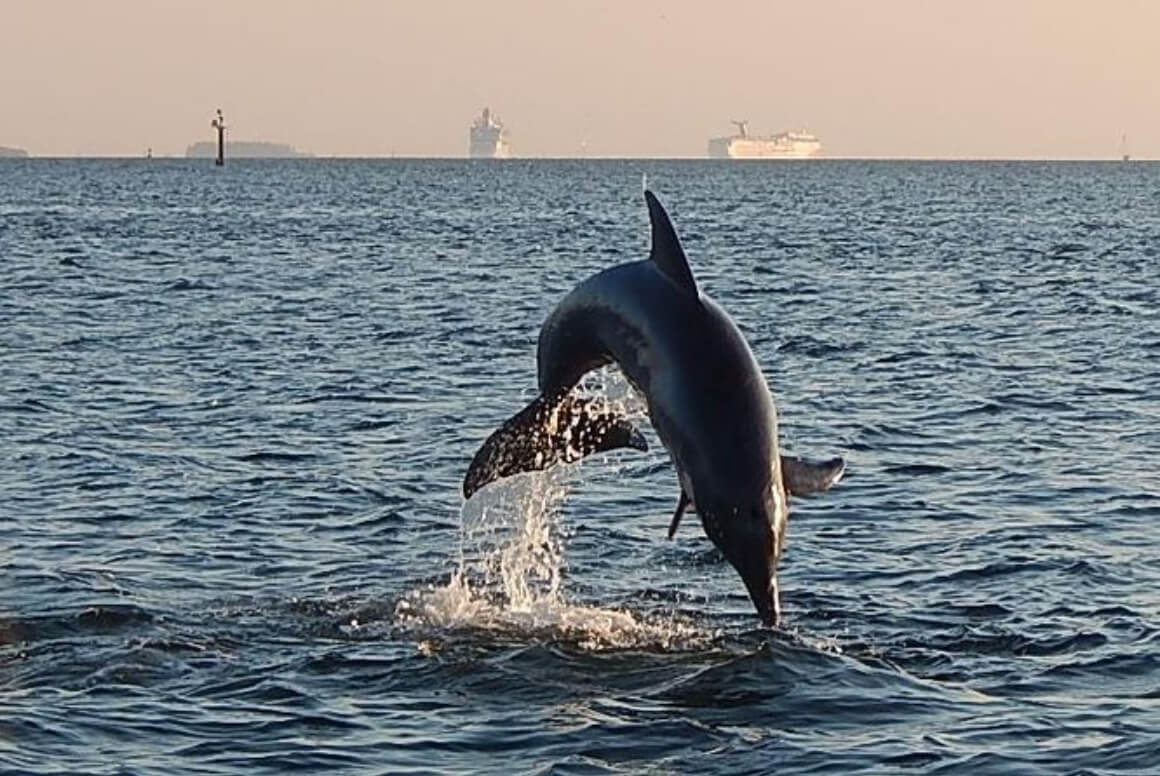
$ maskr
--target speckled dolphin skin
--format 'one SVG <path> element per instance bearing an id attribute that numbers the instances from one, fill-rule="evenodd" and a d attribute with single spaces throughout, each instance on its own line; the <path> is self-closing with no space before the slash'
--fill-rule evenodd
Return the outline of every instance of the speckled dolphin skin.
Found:
<path id="1" fill-rule="evenodd" d="M 775 625 L 781 618 L 776 569 L 784 546 L 789 497 L 826 490 L 841 478 L 845 463 L 839 458 L 816 464 L 779 455 L 777 412 L 764 376 L 742 333 L 723 309 L 699 291 L 671 221 L 655 195 L 646 190 L 653 242 L 649 259 L 611 267 L 583 281 L 559 303 L 541 328 L 537 354 L 540 397 L 491 436 L 475 457 L 465 479 L 465 496 L 503 475 L 547 467 L 560 460 L 573 460 L 592 452 L 626 446 L 644 450 L 644 439 L 615 411 L 579 413 L 568 409 L 577 400 L 569 393 L 586 372 L 614 362 L 646 402 L 650 420 L 675 465 L 681 490 L 668 533 L 673 535 L 686 508 L 695 507 L 707 536 L 739 573 L 764 624 Z M 580 418 L 579 422 L 559 423 L 560 418 Z"/>

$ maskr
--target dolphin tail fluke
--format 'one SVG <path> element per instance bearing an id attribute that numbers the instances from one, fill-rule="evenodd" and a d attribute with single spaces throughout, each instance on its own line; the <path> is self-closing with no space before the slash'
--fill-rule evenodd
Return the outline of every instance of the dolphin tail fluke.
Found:
<path id="1" fill-rule="evenodd" d="M 554 398 L 539 396 L 526 407 L 507 421 L 487 439 L 475 455 L 465 476 L 463 490 L 465 498 L 470 498 L 478 490 L 493 481 L 519 473 L 546 469 L 556 464 L 573 462 L 593 453 L 628 447 L 647 452 L 647 442 L 637 429 L 621 414 L 612 409 L 606 400 L 595 398 L 582 398 L 566 393 Z"/>
<path id="2" fill-rule="evenodd" d="M 845 469 L 845 462 L 841 457 L 822 462 L 811 462 L 803 459 L 782 455 L 781 466 L 783 481 L 786 490 L 790 495 L 800 497 L 828 490 L 841 479 Z"/>

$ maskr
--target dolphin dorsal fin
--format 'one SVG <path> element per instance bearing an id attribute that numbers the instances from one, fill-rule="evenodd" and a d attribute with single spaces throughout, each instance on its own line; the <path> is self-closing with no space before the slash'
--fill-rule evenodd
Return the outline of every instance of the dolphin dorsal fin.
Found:
<path id="1" fill-rule="evenodd" d="M 654 194 L 646 188 L 645 195 L 649 211 L 651 230 L 651 246 L 650 259 L 655 263 L 662 273 L 680 287 L 695 296 L 699 295 L 698 290 L 680 241 L 666 211 Z"/>

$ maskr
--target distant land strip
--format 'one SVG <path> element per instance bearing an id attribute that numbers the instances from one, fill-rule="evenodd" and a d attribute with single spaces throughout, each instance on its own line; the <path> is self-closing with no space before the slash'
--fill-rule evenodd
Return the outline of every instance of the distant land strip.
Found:
<path id="1" fill-rule="evenodd" d="M 227 140 L 225 144 L 225 157 L 244 158 L 311 158 L 313 154 L 298 150 L 288 144 L 259 141 L 231 141 Z M 188 146 L 184 155 L 188 158 L 212 158 L 217 156 L 217 145 L 215 141 L 201 141 Z"/>

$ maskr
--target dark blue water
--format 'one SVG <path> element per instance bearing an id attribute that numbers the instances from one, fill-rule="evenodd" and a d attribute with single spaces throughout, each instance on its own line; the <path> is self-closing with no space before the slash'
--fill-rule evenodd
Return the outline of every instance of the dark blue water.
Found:
<path id="1" fill-rule="evenodd" d="M 1154 774 L 1160 762 L 1160 170 L 1154 164 L 550 162 L 311 161 L 234 163 L 34 160 L 0 163 L 0 768 L 5 773 L 711 773 Z M 738 578 L 689 519 L 673 542 L 663 538 L 678 491 L 673 470 L 634 397 L 612 371 L 585 384 L 627 404 L 650 436 L 651 453 L 624 452 L 488 488 L 464 507 L 458 489 L 467 463 L 486 434 L 534 395 L 537 328 L 556 301 L 584 276 L 648 251 L 642 173 L 669 205 L 700 283 L 746 331 L 776 395 L 789 453 L 849 458 L 848 477 L 832 492 L 795 504 L 781 575 L 785 626 L 761 630 Z"/>

